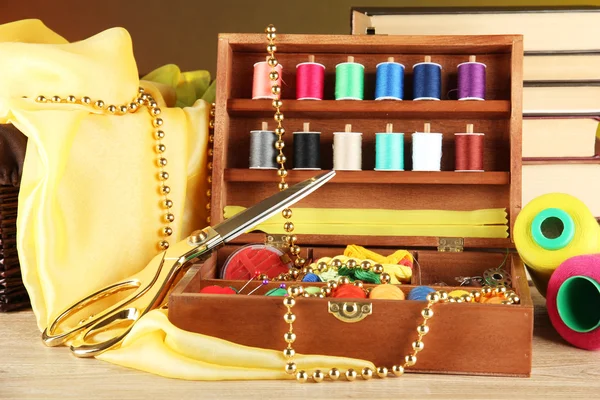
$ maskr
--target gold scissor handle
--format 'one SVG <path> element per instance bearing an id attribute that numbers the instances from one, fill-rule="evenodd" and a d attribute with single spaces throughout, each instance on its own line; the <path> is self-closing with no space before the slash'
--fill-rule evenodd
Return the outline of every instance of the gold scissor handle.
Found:
<path id="1" fill-rule="evenodd" d="M 168 293 L 191 265 L 194 260 L 207 258 L 221 243 L 218 233 L 209 227 L 204 229 L 201 242 L 197 241 L 197 235 L 189 237 L 177 243 L 167 250 L 154 257 L 150 263 L 139 273 L 127 279 L 104 288 L 76 303 L 60 314 L 53 323 L 48 326 L 42 335 L 43 342 L 49 346 L 57 346 L 71 341 L 71 349 L 76 356 L 83 357 L 94 356 L 119 344 L 131 329 L 136 321 L 149 311 L 165 304 L 168 298 Z M 77 314 L 84 311 L 83 319 Z M 133 291 L 135 291 L 127 295 L 123 293 Z"/>

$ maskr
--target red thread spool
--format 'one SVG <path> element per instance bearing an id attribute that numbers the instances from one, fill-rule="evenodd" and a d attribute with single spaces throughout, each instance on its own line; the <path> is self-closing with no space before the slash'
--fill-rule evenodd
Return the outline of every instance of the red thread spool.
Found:
<path id="1" fill-rule="evenodd" d="M 455 171 L 459 172 L 472 171 L 476 171 L 480 172 L 484 171 L 483 166 L 484 139 L 485 135 L 482 133 L 473 133 L 473 124 L 468 124 L 466 133 L 455 133 Z"/>
<path id="2" fill-rule="evenodd" d="M 323 64 L 314 62 L 314 56 L 311 55 L 308 62 L 301 63 L 296 66 L 297 71 L 296 76 L 296 96 L 297 100 L 322 100 L 324 91 L 325 67 Z"/>
<path id="3" fill-rule="evenodd" d="M 332 297 L 337 298 L 366 298 L 366 294 L 363 289 L 360 288 L 351 284 L 343 284 L 338 286 L 336 290 L 332 293 Z"/>
<path id="4" fill-rule="evenodd" d="M 600 283 L 600 254 L 591 254 L 572 257 L 563 262 L 553 273 L 549 281 L 546 299 L 547 303 L 548 314 L 554 327 L 561 337 L 574 346 L 588 350 L 600 350 L 600 328 L 576 331 L 569 327 L 565 322 L 559 311 L 558 302 L 559 291 L 563 285 L 569 278 L 576 277 L 585 277 Z M 563 300 L 585 300 L 586 304 L 581 304 L 577 302 L 570 305 L 580 314 L 577 318 L 583 318 L 589 322 L 598 323 L 598 300 L 600 295 L 597 289 L 594 290 L 595 293 L 590 297 L 590 293 L 582 288 L 578 288 L 579 296 L 583 296 L 583 298 L 568 298 Z"/>
<path id="5" fill-rule="evenodd" d="M 222 278 L 229 280 L 248 280 L 258 275 L 263 274 L 267 275 L 270 280 L 283 273 L 287 273 L 291 267 L 291 263 L 285 263 L 282 259 L 284 253 L 276 248 L 258 244 L 243 247 L 231 254 L 225 262 L 222 272 Z"/>
<path id="6" fill-rule="evenodd" d="M 274 81 L 270 79 L 269 75 L 272 69 L 265 60 L 254 64 L 253 84 L 252 91 L 252 99 L 273 99 L 277 97 L 271 92 L 271 87 L 276 84 L 281 87 L 282 77 L 282 65 L 278 64 L 275 68 L 279 75 L 278 79 Z"/>
<path id="7" fill-rule="evenodd" d="M 208 286 L 201 289 L 199 293 L 206 294 L 237 294 L 232 288 L 228 287 L 222 287 L 215 285 L 211 286 Z"/>

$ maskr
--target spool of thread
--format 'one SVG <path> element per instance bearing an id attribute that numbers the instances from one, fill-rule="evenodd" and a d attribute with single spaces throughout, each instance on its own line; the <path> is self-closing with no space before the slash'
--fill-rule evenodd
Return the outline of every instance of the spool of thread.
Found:
<path id="1" fill-rule="evenodd" d="M 413 65 L 413 95 L 414 100 L 441 100 L 441 74 L 442 66 L 439 64 L 431 62 L 431 56 L 426 56 L 423 62 Z"/>
<path id="2" fill-rule="evenodd" d="M 316 63 L 314 55 L 310 55 L 307 61 L 296 65 L 296 96 L 297 100 L 322 100 L 324 91 L 325 68 L 324 64 Z"/>
<path id="3" fill-rule="evenodd" d="M 321 170 L 320 161 L 321 158 L 320 153 L 320 132 L 310 132 L 310 123 L 304 123 L 303 130 L 302 132 L 293 132 L 294 164 L 294 169 L 299 170 Z"/>
<path id="4" fill-rule="evenodd" d="M 550 319 L 554 327 L 561 337 L 574 346 L 588 350 L 600 350 L 600 254 L 588 255 L 576 256 L 568 259 L 557 268 L 549 281 L 547 296 L 547 308 Z"/>
<path id="5" fill-rule="evenodd" d="M 387 61 L 378 64 L 376 68 L 376 77 L 375 100 L 402 100 L 404 95 L 404 72 L 405 68 L 403 64 L 394 62 L 394 57 L 389 57 Z"/>
<path id="6" fill-rule="evenodd" d="M 376 133 L 376 157 L 375 170 L 380 171 L 404 171 L 404 133 L 393 133 L 393 124 L 388 123 L 386 126 L 386 133 Z"/>
<path id="7" fill-rule="evenodd" d="M 277 80 L 272 81 L 269 76 L 272 70 L 272 69 L 265 60 L 254 64 L 254 68 L 252 92 L 252 99 L 274 99 L 275 95 L 271 91 L 272 86 L 277 85 L 281 87 L 282 75 L 282 65 L 278 64 L 275 68 L 279 76 Z"/>
<path id="8" fill-rule="evenodd" d="M 427 299 L 427 295 L 431 293 L 436 291 L 434 288 L 426 286 L 417 286 L 410 291 L 408 295 L 408 300 L 424 301 Z"/>
<path id="9" fill-rule="evenodd" d="M 286 296 L 287 294 L 287 290 L 283 288 L 275 288 L 270 290 L 264 295 L 269 296 Z"/>
<path id="10" fill-rule="evenodd" d="M 464 296 L 470 296 L 470 292 L 469 292 L 465 290 L 459 290 L 461 289 L 457 290 L 454 290 L 448 293 L 448 296 L 451 297 L 456 298 L 460 298 Z M 471 302 L 474 302 L 474 300 L 471 295 Z"/>
<path id="11" fill-rule="evenodd" d="M 469 62 L 465 62 L 458 65 L 458 100 L 485 100 L 486 86 L 486 65 L 476 61 L 476 56 L 469 56 Z"/>
<path id="12" fill-rule="evenodd" d="M 572 257 L 587 254 L 600 253 L 600 227 L 591 212 L 582 201 L 570 195 L 561 193 L 552 193 L 540 196 L 532 200 L 521 210 L 516 219 L 513 234 L 515 246 L 521 258 L 526 265 L 533 282 L 541 294 L 545 296 L 550 278 L 558 266 Z"/>
<path id="13" fill-rule="evenodd" d="M 485 297 L 480 300 L 481 303 L 492 304 L 502 304 L 502 301 L 504 301 L 504 299 L 498 296 L 494 296 L 490 297 Z"/>
<path id="14" fill-rule="evenodd" d="M 337 298 L 366 298 L 366 294 L 365 294 L 364 290 L 352 284 L 341 284 L 332 292 L 332 297 Z"/>
<path id="15" fill-rule="evenodd" d="M 199 293 L 206 294 L 237 294 L 237 293 L 233 288 L 229 287 L 223 287 L 216 285 L 210 285 L 212 286 L 207 286 L 201 289 Z"/>
<path id="16" fill-rule="evenodd" d="M 273 131 L 269 131 L 267 123 L 263 121 L 261 130 L 254 130 L 250 132 L 250 143 L 249 166 L 250 169 L 277 169 L 276 157 L 278 153 L 275 147 L 275 143 L 277 140 L 277 136 Z"/>
<path id="17" fill-rule="evenodd" d="M 455 172 L 483 172 L 484 142 L 485 134 L 481 133 L 473 133 L 473 124 L 467 124 L 467 132 L 463 133 L 455 133 Z"/>
<path id="18" fill-rule="evenodd" d="M 344 132 L 334 132 L 333 147 L 333 170 L 339 170 L 358 171 L 362 170 L 362 133 L 358 132 L 352 132 L 352 127 L 350 124 L 346 124 Z"/>
<path id="19" fill-rule="evenodd" d="M 430 133 L 430 123 L 424 123 L 424 132 L 416 132 L 412 134 L 412 151 L 413 171 L 441 171 L 442 143 L 443 133 Z"/>
<path id="20" fill-rule="evenodd" d="M 274 247 L 260 244 L 254 244 L 241 247 L 230 255 L 225 262 L 221 273 L 222 279 L 233 280 L 247 280 L 252 278 L 259 274 L 266 274 L 268 278 L 272 279 L 283 273 L 288 273 L 291 266 L 291 261 L 287 260 L 285 254 L 281 250 Z"/>
<path id="21" fill-rule="evenodd" d="M 405 296 L 403 292 L 397 286 L 386 284 L 380 285 L 375 287 L 370 291 L 369 296 L 370 299 L 381 299 L 400 300 L 404 300 Z"/>
<path id="22" fill-rule="evenodd" d="M 364 65 L 354 62 L 354 57 L 348 56 L 347 61 L 336 65 L 335 100 L 363 100 L 364 96 Z"/>
<path id="23" fill-rule="evenodd" d="M 321 287 L 311 286 L 309 287 L 304 288 L 304 292 L 313 295 L 318 295 L 321 291 Z"/>
<path id="24" fill-rule="evenodd" d="M 313 273 L 308 273 L 303 277 L 302 282 L 322 282 L 318 275 L 317 275 Z"/>

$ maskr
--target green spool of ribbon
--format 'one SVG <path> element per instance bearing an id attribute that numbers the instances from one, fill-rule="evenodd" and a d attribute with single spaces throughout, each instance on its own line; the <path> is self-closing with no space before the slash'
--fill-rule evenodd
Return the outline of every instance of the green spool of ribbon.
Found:
<path id="1" fill-rule="evenodd" d="M 364 96 L 364 65 L 354 62 L 352 57 L 348 57 L 348 62 L 341 63 L 336 66 L 336 73 L 335 96 L 336 100 L 363 100 Z"/>

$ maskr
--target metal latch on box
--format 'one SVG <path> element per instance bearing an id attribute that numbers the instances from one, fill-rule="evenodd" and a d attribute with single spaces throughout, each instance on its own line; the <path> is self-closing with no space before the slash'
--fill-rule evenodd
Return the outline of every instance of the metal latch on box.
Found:
<path id="1" fill-rule="evenodd" d="M 328 309 L 329 313 L 342 322 L 351 323 L 359 322 L 368 316 L 372 314 L 372 304 L 365 302 L 345 302 L 328 302 Z"/>
<path id="2" fill-rule="evenodd" d="M 457 238 L 446 237 L 442 238 L 438 238 L 438 252 L 462 252 L 464 249 L 464 238 Z"/>

